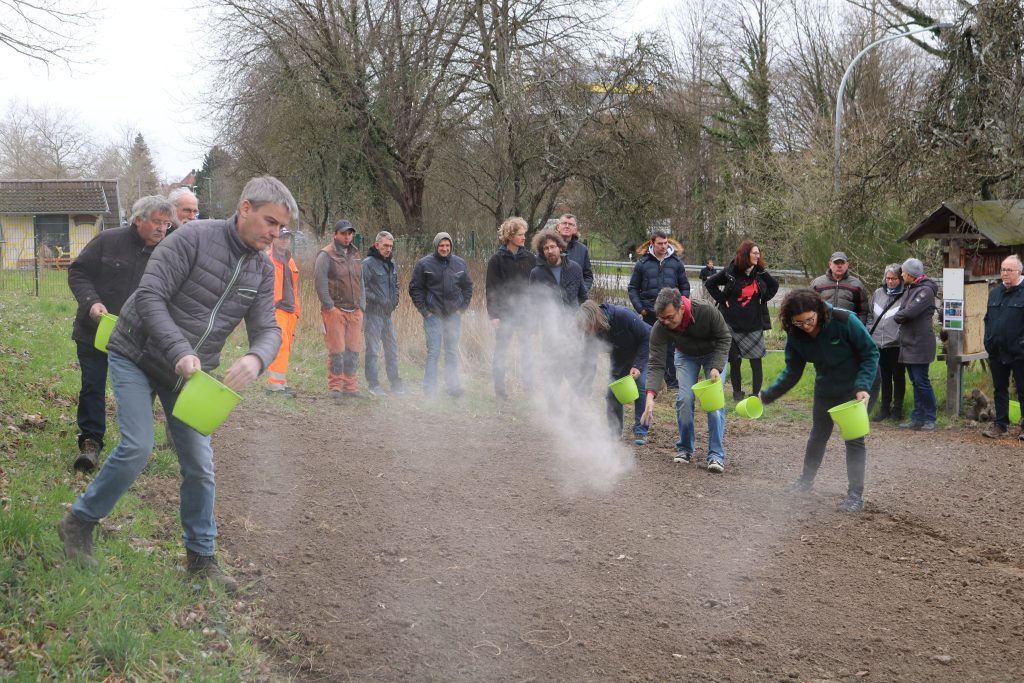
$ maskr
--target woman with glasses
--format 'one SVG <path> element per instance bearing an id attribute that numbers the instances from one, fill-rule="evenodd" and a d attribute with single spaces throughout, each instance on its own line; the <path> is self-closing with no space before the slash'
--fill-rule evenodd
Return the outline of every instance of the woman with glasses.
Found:
<path id="1" fill-rule="evenodd" d="M 899 333 L 900 327 L 893 317 L 900 311 L 900 300 L 905 292 L 901 266 L 895 263 L 885 267 L 883 284 L 875 290 L 869 303 L 868 326 L 871 335 L 880 351 L 879 370 L 880 380 L 872 390 L 869 411 L 874 407 L 874 403 L 880 398 L 878 412 L 870 419 L 877 422 L 890 418 L 897 423 L 903 419 L 903 409 L 906 385 L 906 368 L 899 360 L 900 350 Z"/>
<path id="2" fill-rule="evenodd" d="M 867 403 L 877 368 L 879 352 L 867 329 L 856 315 L 825 303 L 814 289 L 796 289 L 787 294 L 782 303 L 779 314 L 780 322 L 787 335 L 784 370 L 771 386 L 761 393 L 761 400 L 766 404 L 774 402 L 798 383 L 808 362 L 813 363 L 816 373 L 813 398 L 811 431 L 806 446 L 802 474 L 790 488 L 792 492 L 803 493 L 810 491 L 833 429 L 833 421 L 829 409 L 855 398 Z M 847 497 L 837 505 L 841 512 L 859 512 L 864 508 L 863 494 L 866 454 L 864 437 L 845 442 L 848 483 Z"/>

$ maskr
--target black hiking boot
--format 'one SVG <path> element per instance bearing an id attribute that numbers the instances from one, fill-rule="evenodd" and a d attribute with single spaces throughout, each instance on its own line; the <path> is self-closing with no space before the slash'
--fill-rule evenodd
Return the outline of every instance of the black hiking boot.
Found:
<path id="1" fill-rule="evenodd" d="M 883 421 L 887 419 L 892 415 L 891 411 L 887 408 L 879 409 L 879 410 L 871 419 L 872 422 L 879 422 Z"/>
<path id="2" fill-rule="evenodd" d="M 227 593 L 234 593 L 238 587 L 237 581 L 223 570 L 218 563 L 215 555 L 202 555 L 187 549 L 187 572 L 190 576 L 208 579 L 213 584 L 221 586 Z"/>
<path id="3" fill-rule="evenodd" d="M 86 567 L 96 567 L 98 563 L 93 556 L 92 533 L 96 523 L 82 520 L 69 511 L 58 524 L 57 528 L 59 536 L 63 543 L 65 557 Z"/>
<path id="4" fill-rule="evenodd" d="M 83 473 L 89 473 L 96 469 L 98 465 L 98 458 L 100 450 L 99 443 L 86 437 L 81 444 L 79 453 L 73 465 L 75 471 Z"/>

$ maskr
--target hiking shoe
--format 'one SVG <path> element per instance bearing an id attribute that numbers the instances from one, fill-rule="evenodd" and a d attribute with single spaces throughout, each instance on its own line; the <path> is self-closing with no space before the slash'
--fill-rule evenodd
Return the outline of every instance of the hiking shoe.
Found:
<path id="1" fill-rule="evenodd" d="M 919 431 L 923 425 L 923 423 L 915 420 L 911 420 L 898 425 L 900 429 L 907 429 L 917 431 Z"/>
<path id="2" fill-rule="evenodd" d="M 890 417 L 890 411 L 886 410 L 881 410 L 870 418 L 872 422 L 882 422 Z"/>
<path id="3" fill-rule="evenodd" d="M 813 486 L 813 481 L 807 481 L 802 478 L 800 478 L 787 487 L 787 492 L 798 494 L 805 494 L 810 492 Z"/>
<path id="4" fill-rule="evenodd" d="M 1009 436 L 1009 431 L 1006 427 L 993 423 L 989 428 L 982 432 L 983 436 L 995 439 L 1004 438 Z"/>
<path id="5" fill-rule="evenodd" d="M 847 497 L 837 505 L 837 510 L 841 512 L 852 513 L 861 512 L 864 508 L 864 502 L 861 495 L 852 492 L 848 493 Z"/>
<path id="6" fill-rule="evenodd" d="M 936 422 L 932 421 L 922 423 L 918 430 L 919 431 L 934 431 L 936 428 Z"/>
<path id="7" fill-rule="evenodd" d="M 689 464 L 692 459 L 692 454 L 683 452 L 677 452 L 673 460 L 674 464 L 675 463 Z"/>
<path id="8" fill-rule="evenodd" d="M 63 543 L 65 557 L 87 567 L 96 567 L 98 564 L 93 555 L 92 532 L 97 523 L 81 520 L 69 510 L 57 526 L 58 534 Z"/>
<path id="9" fill-rule="evenodd" d="M 391 387 L 391 393 L 397 395 L 403 395 L 407 393 L 407 391 L 402 383 L 397 385 L 393 384 Z"/>
<path id="10" fill-rule="evenodd" d="M 634 445 L 643 446 L 647 444 L 648 439 L 647 435 L 635 435 L 634 441 Z"/>
<path id="11" fill-rule="evenodd" d="M 382 397 L 387 395 L 387 393 L 382 387 L 378 386 L 368 387 L 368 393 L 373 396 L 378 397 Z"/>
<path id="12" fill-rule="evenodd" d="M 459 387 L 447 390 L 448 395 L 453 398 L 459 398 L 464 396 L 465 392 L 463 388 Z"/>
<path id="13" fill-rule="evenodd" d="M 742 401 L 745 397 L 745 392 L 741 391 L 733 391 L 733 400 L 737 402 Z"/>
<path id="14" fill-rule="evenodd" d="M 344 397 L 344 393 L 339 390 L 329 390 L 327 393 L 328 398 L 333 399 L 340 399 Z"/>
<path id="15" fill-rule="evenodd" d="M 83 473 L 89 473 L 96 469 L 98 465 L 98 458 L 100 450 L 100 446 L 95 440 L 88 439 L 84 439 L 80 447 L 80 451 L 73 465 L 75 471 Z"/>
<path id="16" fill-rule="evenodd" d="M 187 562 L 186 566 L 187 572 L 190 576 L 207 579 L 214 584 L 222 587 L 227 593 L 234 593 L 238 587 L 237 581 L 223 570 L 218 563 L 215 555 L 202 555 L 187 549 Z"/>
<path id="17" fill-rule="evenodd" d="M 707 470 L 712 473 L 720 473 L 724 472 L 724 463 L 715 459 L 707 460 Z"/>

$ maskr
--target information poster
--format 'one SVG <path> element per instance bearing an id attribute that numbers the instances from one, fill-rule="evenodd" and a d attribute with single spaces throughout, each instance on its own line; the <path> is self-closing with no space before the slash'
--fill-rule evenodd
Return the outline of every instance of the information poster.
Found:
<path id="1" fill-rule="evenodd" d="M 943 330 L 953 330 L 962 331 L 964 327 L 964 268 L 944 268 L 943 273 Z"/>

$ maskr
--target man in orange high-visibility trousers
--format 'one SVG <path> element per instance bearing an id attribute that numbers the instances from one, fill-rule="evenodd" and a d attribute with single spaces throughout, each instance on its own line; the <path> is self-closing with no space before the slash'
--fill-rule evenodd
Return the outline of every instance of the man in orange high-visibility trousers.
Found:
<path id="1" fill-rule="evenodd" d="M 297 394 L 288 386 L 287 379 L 290 352 L 293 344 L 294 333 L 300 311 L 298 291 L 298 269 L 292 256 L 291 247 L 292 233 L 286 228 L 282 228 L 278 237 L 274 239 L 271 247 L 267 252 L 274 267 L 275 280 L 274 285 L 274 299 L 276 319 L 282 333 L 282 341 L 277 356 L 267 369 L 268 383 L 267 392 L 272 395 L 293 397 Z"/>
<path id="2" fill-rule="evenodd" d="M 362 280 L 362 258 L 353 241 L 356 230 L 348 220 L 340 220 L 334 226 L 333 241 L 318 253 L 314 266 L 314 286 L 321 305 L 324 337 L 328 352 L 328 397 L 336 399 L 359 397 L 357 374 L 359 353 L 363 351 L 363 314 L 366 304 Z"/>

